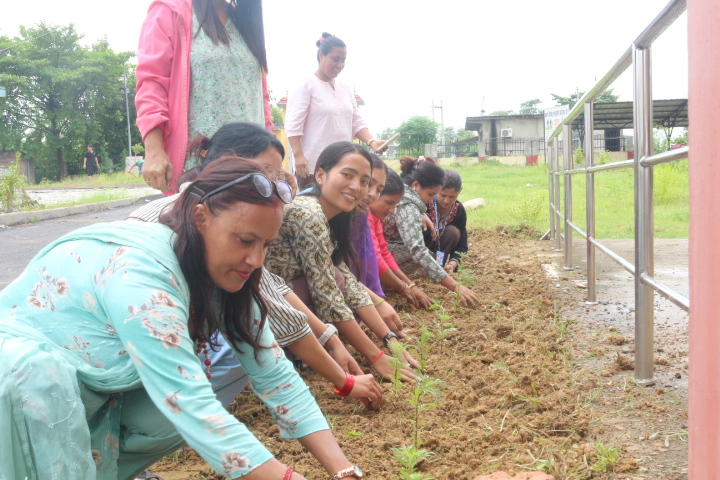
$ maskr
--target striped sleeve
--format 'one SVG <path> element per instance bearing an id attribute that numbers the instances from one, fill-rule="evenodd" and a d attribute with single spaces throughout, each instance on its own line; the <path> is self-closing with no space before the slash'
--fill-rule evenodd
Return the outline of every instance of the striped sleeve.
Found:
<path id="1" fill-rule="evenodd" d="M 282 297 L 291 291 L 280 278 L 263 268 L 260 283 L 260 291 L 269 309 L 269 326 L 275 337 L 278 344 L 283 347 L 293 343 L 312 333 L 305 314 L 294 308 Z"/>

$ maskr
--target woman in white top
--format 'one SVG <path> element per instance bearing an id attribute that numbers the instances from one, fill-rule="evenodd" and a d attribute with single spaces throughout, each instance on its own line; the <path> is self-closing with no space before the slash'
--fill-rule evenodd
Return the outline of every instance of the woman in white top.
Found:
<path id="1" fill-rule="evenodd" d="M 344 68 L 347 54 L 346 44 L 336 36 L 324 32 L 316 43 L 317 49 L 318 70 L 289 96 L 285 126 L 295 161 L 295 173 L 301 190 L 311 185 L 313 181 L 312 173 L 315 169 L 315 164 L 320 153 L 329 145 L 338 141 L 352 141 L 355 137 L 374 149 L 379 149 L 383 142 L 373 138 L 367 126 L 359 113 L 354 94 L 350 87 L 336 78 Z"/>

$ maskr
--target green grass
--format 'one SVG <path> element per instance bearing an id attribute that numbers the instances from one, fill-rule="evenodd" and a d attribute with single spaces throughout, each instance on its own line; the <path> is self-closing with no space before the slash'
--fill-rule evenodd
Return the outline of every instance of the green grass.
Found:
<path id="1" fill-rule="evenodd" d="M 135 173 L 116 172 L 111 174 L 97 174 L 92 177 L 92 182 L 89 182 L 86 175 L 78 175 L 67 178 L 60 182 L 51 182 L 46 179 L 36 185 L 41 187 L 52 186 L 82 186 L 105 185 L 113 185 L 133 183 L 144 183 L 143 178 Z"/>
<path id="2" fill-rule="evenodd" d="M 121 191 L 105 190 L 95 193 L 83 196 L 77 199 L 54 203 L 46 204 L 42 204 L 34 206 L 30 206 L 24 210 L 27 211 L 33 211 L 50 209 L 82 205 L 102 202 L 127 198 L 132 198 L 138 195 L 123 189 Z"/>
<path id="3" fill-rule="evenodd" d="M 459 200 L 464 201 L 480 197 L 485 199 L 486 207 L 468 212 L 468 225 L 491 227 L 498 225 L 514 225 L 525 224 L 543 233 L 549 229 L 548 178 L 546 166 L 507 166 L 494 161 L 487 161 L 469 166 L 448 166 L 462 174 L 464 187 Z M 596 238 L 634 238 L 634 202 L 632 169 L 597 172 L 595 176 L 596 208 Z M 655 237 L 660 238 L 687 238 L 689 221 L 688 169 L 687 161 L 655 166 Z M 585 205 L 586 201 L 585 174 L 577 174 L 572 177 L 573 207 L 573 222 L 586 231 Z M 564 192 L 561 179 L 560 211 L 563 212 Z"/>

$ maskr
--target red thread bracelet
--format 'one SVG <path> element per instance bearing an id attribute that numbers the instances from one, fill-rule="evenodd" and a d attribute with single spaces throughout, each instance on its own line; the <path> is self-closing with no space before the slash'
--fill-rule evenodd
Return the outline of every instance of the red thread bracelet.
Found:
<path id="1" fill-rule="evenodd" d="M 355 377 L 352 375 L 346 372 L 346 380 L 344 385 L 342 389 L 338 389 L 337 387 L 334 387 L 334 392 L 339 396 L 344 397 L 348 396 L 351 392 L 354 386 L 355 382 Z"/>
<path id="2" fill-rule="evenodd" d="M 288 467 L 288 468 L 285 473 L 282 480 L 290 480 L 292 476 L 292 475 L 295 471 L 292 467 Z"/>
<path id="3" fill-rule="evenodd" d="M 372 365 L 384 355 L 384 351 L 381 350 L 379 354 L 375 359 L 371 361 L 371 365 Z"/>

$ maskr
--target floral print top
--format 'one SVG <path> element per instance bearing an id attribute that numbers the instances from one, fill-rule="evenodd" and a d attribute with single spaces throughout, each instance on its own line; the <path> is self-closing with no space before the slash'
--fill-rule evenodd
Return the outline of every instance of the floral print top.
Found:
<path id="1" fill-rule="evenodd" d="M 270 246 L 265 261 L 265 267 L 273 273 L 281 277 L 288 283 L 300 276 L 306 277 L 319 318 L 326 322 L 337 322 L 354 320 L 354 309 L 373 304 L 365 288 L 353 275 L 347 265 L 343 261 L 337 266 L 344 278 L 346 290 L 342 292 L 336 283 L 331 256 L 335 246 L 327 219 L 317 198 L 313 196 L 299 196 L 285 209 L 284 220 L 277 238 Z"/>
<path id="2" fill-rule="evenodd" d="M 264 126 L 265 118 L 262 84 L 262 70 L 258 61 L 247 46 L 242 36 L 236 29 L 232 20 L 228 20 L 225 26 L 229 39 L 229 46 L 221 43 L 216 44 L 202 31 L 197 35 L 199 24 L 195 13 L 193 13 L 193 33 L 190 57 L 191 81 L 189 111 L 189 139 L 199 135 L 210 137 L 224 124 L 232 122 L 249 122 Z M 186 161 L 185 171 L 197 166 L 197 159 L 188 157 Z"/>
<path id="3" fill-rule="evenodd" d="M 388 245 L 388 249 L 401 269 L 405 270 L 408 265 L 419 265 L 434 282 L 441 282 L 448 274 L 437 262 L 425 245 L 422 230 L 422 215 L 427 211 L 427 207 L 417 193 L 410 187 L 405 184 L 405 192 L 401 201 L 397 204 L 395 213 L 389 215 L 383 222 L 384 235 Z"/>
<path id="4" fill-rule="evenodd" d="M 10 374 L 19 367 L 5 368 L 8 362 L 25 362 L 19 370 L 41 373 L 49 368 L 40 355 L 44 350 L 74 365 L 73 384 L 61 401 L 68 417 L 76 411 L 85 422 L 85 410 L 92 412 L 83 392 L 89 390 L 111 394 L 106 406 L 121 409 L 122 392 L 141 386 L 188 443 L 220 474 L 233 478 L 240 477 L 271 458 L 272 454 L 217 401 L 188 331 L 189 291 L 172 248 L 173 233 L 164 225 L 135 222 L 115 222 L 111 224 L 98 224 L 73 232 L 39 254 L 13 283 L 0 292 L 0 383 L 26 393 L 31 381 Z M 308 389 L 279 348 L 266 322 L 260 336 L 261 349 L 256 360 L 252 347 L 234 352 L 250 376 L 250 386 L 269 408 L 278 423 L 282 438 L 298 438 L 329 427 Z M 30 444 L 46 446 L 51 455 L 66 456 L 63 468 L 72 469 L 89 462 L 97 464 L 97 479 L 116 478 L 120 417 L 109 413 L 104 421 L 66 432 L 67 421 L 45 426 L 61 441 L 52 445 L 30 422 L 11 422 L 11 427 L 28 429 L 8 438 L 15 439 L 29 438 Z M 4 405 L 8 398 L 0 387 L 0 410 L 38 417 L 64 417 L 64 410 L 45 412 L 58 395 L 43 385 L 27 392 L 34 402 L 19 401 L 17 405 Z M 30 354 L 18 356 L 13 342 L 20 339 L 39 343 Z M 96 372 L 117 377 L 102 385 L 92 380 Z M 0 479 L 8 471 L 17 472 L 9 460 L 0 465 Z M 86 478 L 72 470 L 58 478 Z M 77 447 L 87 444 L 87 450 Z"/>

